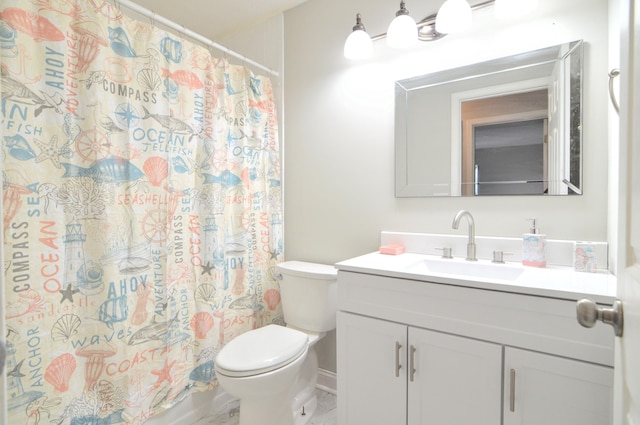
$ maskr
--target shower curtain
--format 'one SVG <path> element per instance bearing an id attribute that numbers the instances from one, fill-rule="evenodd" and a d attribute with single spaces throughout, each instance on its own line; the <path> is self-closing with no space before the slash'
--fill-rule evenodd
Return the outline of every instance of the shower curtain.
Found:
<path id="1" fill-rule="evenodd" d="M 280 158 L 274 94 L 270 80 L 211 56 L 209 50 L 145 22 L 129 18 L 120 9 L 100 0 L 3 0 L 0 12 L 2 115 L 2 199 L 5 315 L 8 358 L 6 373 L 9 424 L 138 424 L 179 402 L 191 393 L 217 387 L 213 360 L 223 344 L 247 330 L 282 320 L 279 290 L 272 271 L 282 252 Z"/>

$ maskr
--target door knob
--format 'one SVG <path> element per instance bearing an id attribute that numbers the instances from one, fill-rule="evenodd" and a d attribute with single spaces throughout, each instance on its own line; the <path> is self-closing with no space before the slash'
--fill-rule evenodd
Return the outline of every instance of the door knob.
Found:
<path id="1" fill-rule="evenodd" d="M 593 300 L 584 298 L 577 301 L 576 310 L 578 322 L 583 326 L 589 328 L 593 327 L 598 320 L 611 325 L 614 329 L 615 335 L 620 337 L 623 333 L 623 311 L 622 302 L 619 300 L 615 300 L 612 307 L 600 307 Z"/>

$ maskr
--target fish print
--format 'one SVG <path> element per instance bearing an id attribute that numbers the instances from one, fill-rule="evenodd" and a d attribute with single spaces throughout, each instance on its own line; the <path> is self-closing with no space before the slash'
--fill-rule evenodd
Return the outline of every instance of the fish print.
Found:
<path id="1" fill-rule="evenodd" d="M 163 56 L 169 61 L 176 63 L 180 63 L 182 60 L 182 43 L 169 37 L 164 37 L 160 42 L 160 50 Z"/>
<path id="2" fill-rule="evenodd" d="M 179 85 L 187 87 L 191 89 L 200 89 L 204 87 L 204 85 L 200 79 L 196 74 L 191 71 L 182 69 L 172 72 L 167 69 L 162 68 L 162 78 L 169 78 L 175 82 Z"/>
<path id="3" fill-rule="evenodd" d="M 113 51 L 120 56 L 132 58 L 137 56 L 131 45 L 130 41 L 125 31 L 120 27 L 115 28 L 109 27 L 108 30 L 109 35 L 110 45 Z"/>
<path id="4" fill-rule="evenodd" d="M 205 179 L 204 184 L 209 184 L 216 183 L 220 184 L 225 188 L 234 187 L 242 183 L 242 179 L 230 171 L 226 170 L 219 175 L 215 175 L 206 173 L 202 173 Z"/>
<path id="5" fill-rule="evenodd" d="M 56 92 L 53 97 L 43 93 L 43 96 L 40 96 L 18 81 L 11 77 L 4 67 L 0 67 L 1 88 L 3 100 L 10 100 L 17 103 L 33 106 L 38 106 L 34 114 L 37 118 L 44 109 L 51 108 L 55 110 L 59 113 L 63 112 L 61 106 L 64 102 L 59 93 Z"/>
<path id="6" fill-rule="evenodd" d="M 128 344 L 129 346 L 145 343 L 151 340 L 163 340 L 169 329 L 176 320 L 177 322 L 178 314 L 175 317 L 168 321 L 160 322 L 156 322 L 156 316 L 153 316 L 152 323 L 142 328 L 133 334 L 129 340 Z"/>
<path id="7" fill-rule="evenodd" d="M 118 185 L 135 181 L 143 177 L 144 173 L 137 167 L 128 160 L 118 157 L 112 156 L 95 162 L 88 168 L 81 167 L 73 164 L 65 163 L 61 163 L 65 168 L 65 173 L 62 178 L 79 177 L 87 177 L 91 178 L 98 183 L 114 183 Z"/>
<path id="8" fill-rule="evenodd" d="M 190 142 L 192 138 L 197 135 L 196 131 L 190 126 L 186 123 L 170 115 L 151 114 L 143 105 L 144 115 L 141 120 L 145 120 L 149 118 L 152 118 L 165 128 L 171 133 L 183 134 L 190 135 Z"/>
<path id="9" fill-rule="evenodd" d="M 65 40 L 64 34 L 46 18 L 19 8 L 9 7 L 0 12 L 0 18 L 13 28 L 33 38 L 36 42 L 47 41 L 61 41 Z"/>
<path id="10" fill-rule="evenodd" d="M 100 305 L 98 312 L 98 319 L 107 325 L 111 329 L 113 329 L 113 324 L 125 321 L 128 317 L 127 295 L 122 295 L 118 297 L 109 299 Z"/>

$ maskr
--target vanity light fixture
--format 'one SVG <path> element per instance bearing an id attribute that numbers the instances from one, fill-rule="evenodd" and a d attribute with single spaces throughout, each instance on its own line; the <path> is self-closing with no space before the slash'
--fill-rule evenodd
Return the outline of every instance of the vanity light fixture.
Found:
<path id="1" fill-rule="evenodd" d="M 418 40 L 418 31 L 415 20 L 409 15 L 409 11 L 406 9 L 404 0 L 402 0 L 400 4 L 400 9 L 397 11 L 396 16 L 390 24 L 387 31 L 387 45 L 394 48 L 405 48 L 414 45 Z"/>
<path id="2" fill-rule="evenodd" d="M 396 13 L 396 17 L 389 26 L 388 32 L 371 37 L 367 34 L 359 14 L 357 14 L 356 23 L 344 46 L 344 56 L 349 59 L 366 59 L 371 57 L 373 53 L 372 41 L 376 41 L 383 38 L 387 38 L 387 45 L 394 47 L 406 47 L 412 45 L 417 30 L 417 39 L 421 41 L 435 41 L 447 35 L 467 29 L 471 25 L 472 17 L 472 11 L 481 9 L 490 6 L 495 6 L 494 13 L 498 19 L 511 19 L 521 17 L 534 11 L 538 4 L 538 0 L 489 0 L 470 6 L 467 0 L 446 0 L 440 8 L 437 14 L 430 15 L 416 23 L 410 16 L 405 6 L 405 1 L 401 0 L 400 10 Z M 400 27 L 397 37 L 395 32 L 397 20 Z"/>
<path id="3" fill-rule="evenodd" d="M 365 28 L 362 22 L 361 16 L 358 12 L 356 16 L 356 24 L 353 28 L 353 32 L 348 37 L 344 46 L 344 55 L 346 59 L 356 60 L 367 59 L 371 57 L 373 51 L 372 40 Z"/>

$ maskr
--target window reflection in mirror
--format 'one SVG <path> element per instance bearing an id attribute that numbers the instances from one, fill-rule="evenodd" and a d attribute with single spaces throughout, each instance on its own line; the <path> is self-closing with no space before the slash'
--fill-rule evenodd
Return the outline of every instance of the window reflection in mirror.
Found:
<path id="1" fill-rule="evenodd" d="M 548 169 L 546 144 L 548 107 L 548 89 L 531 91 L 461 102 L 462 140 L 462 196 L 499 195 L 528 195 L 543 194 L 547 192 Z"/>
<path id="2" fill-rule="evenodd" d="M 396 197 L 507 195 L 570 195 L 582 193 L 582 40 L 484 62 L 396 81 L 395 133 Z M 499 151 L 494 150 L 480 164 L 476 159 L 490 152 L 481 147 L 475 149 L 474 134 L 477 126 L 480 138 L 497 137 L 507 140 L 505 133 L 511 135 L 516 153 L 504 158 L 507 147 Z M 538 132 L 544 133 L 535 144 L 519 142 L 523 130 L 537 120 Z M 536 171 L 510 175 L 509 168 L 527 169 L 536 162 Z M 517 159 L 526 149 L 535 150 L 535 158 Z M 523 127 L 514 127 L 516 123 L 522 123 Z M 528 147 L 517 147 L 518 143 Z M 499 129 L 502 135 L 494 133 Z M 499 124 L 503 127 L 490 127 Z"/>

